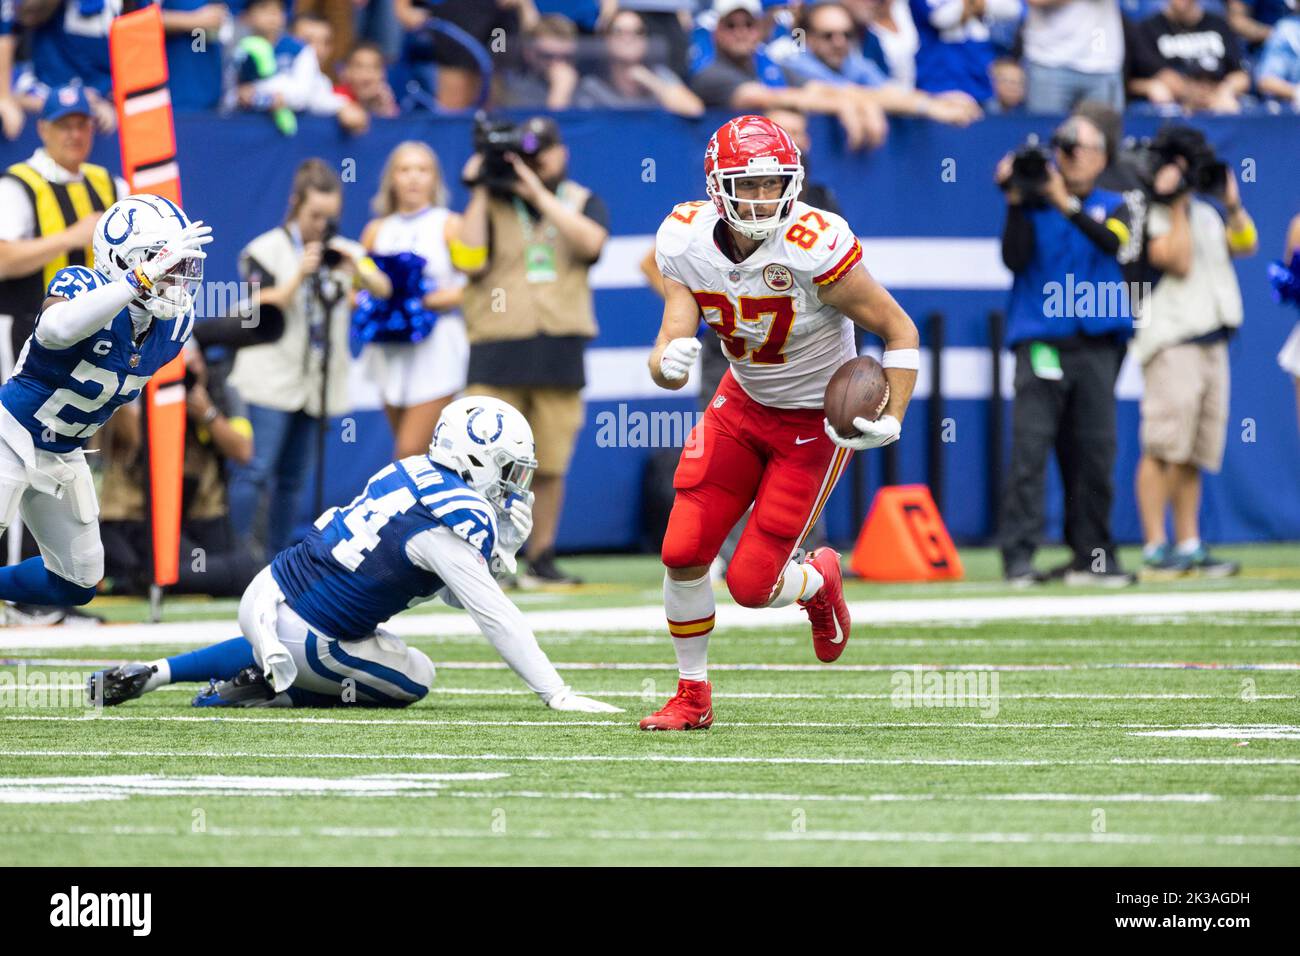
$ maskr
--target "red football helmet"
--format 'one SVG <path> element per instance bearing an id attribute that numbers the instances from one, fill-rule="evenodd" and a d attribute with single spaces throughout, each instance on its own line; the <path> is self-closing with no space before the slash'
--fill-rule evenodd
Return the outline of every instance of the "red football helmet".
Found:
<path id="1" fill-rule="evenodd" d="M 705 160 L 706 188 L 720 215 L 730 226 L 751 239 L 763 240 L 782 227 L 789 219 L 802 186 L 804 174 L 799 150 L 787 132 L 774 122 L 762 116 L 746 115 L 728 121 L 714 133 L 706 150 Z M 785 189 L 779 199 L 741 199 L 736 194 L 736 181 L 743 178 L 772 175 L 785 177 Z M 755 205 L 768 205 L 777 202 L 775 215 L 759 218 L 744 217 L 741 211 L 752 212 Z"/>

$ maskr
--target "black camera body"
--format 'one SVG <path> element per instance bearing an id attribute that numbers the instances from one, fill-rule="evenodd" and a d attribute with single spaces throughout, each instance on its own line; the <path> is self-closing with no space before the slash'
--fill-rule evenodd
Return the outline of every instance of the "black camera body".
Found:
<path id="1" fill-rule="evenodd" d="M 481 183 L 487 186 L 490 191 L 500 195 L 513 195 L 512 188 L 518 178 L 513 167 L 507 159 L 507 154 L 514 153 L 526 162 L 535 158 L 543 145 L 535 132 L 507 120 L 495 120 L 480 112 L 475 118 L 473 137 L 473 150 L 483 156 L 483 163 L 476 184 Z"/>
<path id="2" fill-rule="evenodd" d="M 1043 202 L 1042 195 L 1049 178 L 1049 171 L 1052 158 L 1050 150 L 1041 144 L 1036 135 L 1031 135 L 1026 142 L 1012 152 L 1011 174 L 1003 184 L 1003 190 L 1015 189 L 1019 191 L 1027 204 L 1039 204 Z"/>
<path id="3" fill-rule="evenodd" d="M 1226 193 L 1228 172 L 1226 163 L 1219 159 L 1201 131 L 1189 126 L 1165 126 L 1153 137 L 1140 142 L 1130 150 L 1131 162 L 1145 191 L 1153 201 L 1168 202 L 1190 191 L 1220 198 Z M 1155 177 L 1161 168 L 1182 160 L 1183 174 L 1173 191 L 1162 193 L 1156 192 Z"/>

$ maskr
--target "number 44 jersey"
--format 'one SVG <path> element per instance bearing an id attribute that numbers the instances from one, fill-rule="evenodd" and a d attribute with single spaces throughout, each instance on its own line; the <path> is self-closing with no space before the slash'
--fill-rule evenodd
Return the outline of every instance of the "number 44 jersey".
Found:
<path id="1" fill-rule="evenodd" d="M 720 234 L 727 228 L 710 201 L 679 204 L 661 225 L 656 238 L 656 261 L 662 274 L 685 285 L 693 293 L 704 321 L 716 332 L 735 378 L 751 398 L 773 408 L 822 408 L 825 389 L 834 371 L 856 354 L 852 324 L 843 314 L 819 300 L 818 292 L 849 274 L 862 258 L 861 246 L 844 218 L 798 201 L 788 224 L 771 235 L 744 262 L 733 262 L 719 247 Z"/>
<path id="2" fill-rule="evenodd" d="M 451 470 L 434 463 L 426 456 L 414 456 L 392 463 L 371 477 L 362 493 L 346 506 L 325 511 L 305 540 L 275 556 L 270 569 L 289 606 L 319 632 L 343 640 L 364 638 L 396 613 L 437 596 L 447 585 L 454 589 L 462 582 L 443 580 L 415 555 L 421 544 L 412 539 L 443 526 L 475 550 L 489 567 L 496 544 L 497 527 L 494 507 Z"/>
<path id="3" fill-rule="evenodd" d="M 68 453 L 82 447 L 119 406 L 134 398 L 153 374 L 179 354 L 193 327 L 193 312 L 168 321 L 154 318 L 142 339 L 137 343 L 129 309 L 122 309 L 105 327 L 67 348 L 57 349 L 42 345 L 35 333 L 28 339 L 16 363 L 13 375 L 0 388 L 0 403 L 30 436 L 36 448 L 55 453 Z M 97 271 L 81 266 L 71 266 L 56 273 L 49 284 L 48 295 L 71 299 L 111 281 Z"/>

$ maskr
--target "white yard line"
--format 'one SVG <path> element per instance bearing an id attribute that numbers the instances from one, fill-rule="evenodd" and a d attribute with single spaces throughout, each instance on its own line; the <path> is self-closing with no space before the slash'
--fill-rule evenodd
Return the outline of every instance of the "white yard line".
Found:
<path id="1" fill-rule="evenodd" d="M 365 753 L 281 753 L 204 750 L 200 751 L 125 750 L 40 750 L 12 749 L 0 751 L 0 757 L 33 758 L 70 757 L 115 759 L 126 757 L 171 758 L 226 760 L 241 759 L 277 761 L 294 760 L 389 761 L 480 762 L 639 763 L 668 763 L 734 765 L 898 766 L 1011 767 L 1125 766 L 1300 766 L 1300 757 L 1234 758 L 1113 758 L 1089 760 L 1023 759 L 793 757 L 711 756 L 664 754 L 448 754 L 415 752 L 387 754 Z"/>
<path id="2" fill-rule="evenodd" d="M 570 832 L 514 829 L 498 833 L 484 828 L 361 827 L 210 827 L 205 830 L 203 836 L 245 839 L 294 839 L 303 837 L 409 839 L 508 841 L 512 839 L 555 841 L 701 842 L 705 841 L 801 843 L 996 844 L 1059 844 L 1300 847 L 1300 837 L 1272 834 L 1173 834 L 1054 832 L 811 831 L 801 833 L 788 831 L 594 830 Z M 12 835 L 73 836 L 173 836 L 193 840 L 189 828 L 154 826 L 118 825 L 112 826 L 22 826 L 0 827 L 0 833 Z"/>
<path id="3" fill-rule="evenodd" d="M 709 671 L 836 674 L 841 673 L 893 673 L 901 671 L 942 671 L 1058 672 L 1112 670 L 1272 671 L 1300 671 L 1300 661 L 1282 661 L 1239 663 L 1192 661 L 1117 661 L 1079 664 L 980 662 L 938 664 L 931 662 L 905 662 L 866 664 L 762 663 L 709 663 Z M 641 662 L 554 661 L 554 666 L 561 671 L 629 671 L 633 672 L 676 671 L 676 667 L 669 660 Z M 461 661 L 435 661 L 436 669 L 470 671 L 507 671 L 509 666 L 502 660 Z M 80 661 L 63 659 L 60 665 L 74 667 L 101 667 L 113 661 Z M 53 666 L 49 661 L 38 659 L 21 660 L 24 666 Z M 11 658 L 0 666 L 17 666 Z"/>
<path id="4" fill-rule="evenodd" d="M 1110 694 L 1064 693 L 1013 693 L 999 692 L 998 700 L 1129 701 L 1155 701 L 1188 700 L 1243 702 L 1239 694 L 1154 693 Z M 723 692 L 715 690 L 712 696 L 716 699 L 739 700 L 835 700 L 894 701 L 899 697 L 891 693 L 867 693 Z M 434 686 L 430 693 L 454 696 L 520 696 L 533 697 L 533 692 L 524 688 L 479 688 Z M 648 696 L 640 690 L 575 689 L 575 693 L 602 698 L 638 698 L 649 705 L 659 703 L 659 696 Z M 4 686 L 3 691 L 67 691 L 84 689 L 84 683 L 69 684 L 28 684 Z M 152 693 L 175 693 L 194 694 L 197 684 L 176 684 L 156 688 Z M 1297 700 L 1299 694 L 1254 694 L 1253 701 Z M 924 699 L 923 694 L 914 699 Z"/>
<path id="5" fill-rule="evenodd" d="M 1051 620 L 1071 618 L 1087 621 L 1105 618 L 1168 614 L 1181 616 L 1230 612 L 1300 612 L 1300 590 L 1260 590 L 1252 591 L 1172 592 L 1046 596 L 1022 595 L 984 598 L 906 599 L 849 602 L 859 629 L 874 629 L 891 625 L 931 623 L 939 625 L 1000 620 Z M 86 628 L 9 628 L 0 633 L 0 650 L 161 645 L 189 646 L 214 642 L 236 635 L 238 625 L 232 620 L 151 625 L 125 624 Z M 663 610 L 660 604 L 628 607 L 530 611 L 525 616 L 535 631 L 618 633 L 665 631 Z M 750 609 L 724 601 L 717 608 L 717 628 L 786 628 L 803 633 L 808 626 L 806 617 L 796 605 L 781 609 Z M 386 625 L 399 636 L 477 634 L 477 628 L 466 614 L 403 613 Z"/>
<path id="6" fill-rule="evenodd" d="M 1048 730 L 1150 730 L 1159 732 L 1133 734 L 1137 736 L 1200 736 L 1229 738 L 1300 739 L 1300 726 L 1270 723 L 1120 723 L 1097 721 L 1083 723 L 1055 722 L 930 721 L 726 721 L 726 727 L 744 729 L 816 728 L 821 729 L 954 729 L 1039 731 Z M 541 728 L 601 727 L 630 728 L 630 719 L 616 720 L 551 719 L 513 720 L 398 718 L 355 718 L 287 716 L 276 717 L 215 715 L 133 715 L 99 714 L 92 712 L 85 715 L 0 715 L 0 722 L 162 722 L 202 724 L 317 725 L 447 727 L 518 727 Z"/>
<path id="7" fill-rule="evenodd" d="M 1235 728 L 1241 732 L 1234 732 L 1234 728 L 1204 727 L 1205 728 L 1186 728 L 1155 730 L 1132 732 L 1131 736 L 1199 739 L 1270 740 L 1300 740 L 1300 727 Z"/>

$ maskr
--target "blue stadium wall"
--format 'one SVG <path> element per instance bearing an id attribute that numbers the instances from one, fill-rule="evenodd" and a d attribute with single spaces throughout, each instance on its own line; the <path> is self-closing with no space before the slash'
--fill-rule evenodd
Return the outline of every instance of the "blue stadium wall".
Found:
<path id="1" fill-rule="evenodd" d="M 1051 121 L 992 117 L 965 131 L 922 122 L 895 122 L 887 145 L 867 155 L 848 152 L 831 122 L 815 121 L 811 179 L 833 186 L 850 222 L 864 241 L 865 261 L 926 331 L 926 317 L 937 310 L 945 316 L 942 416 L 949 419 L 941 509 L 959 541 L 987 541 L 993 530 L 988 437 L 991 390 L 988 314 L 1005 306 L 1010 279 L 997 256 L 1003 204 L 990 179 L 998 157 L 1033 131 L 1046 139 Z M 603 448 L 597 444 L 597 416 L 604 412 L 693 411 L 694 397 L 656 392 L 644 370 L 644 356 L 657 331 L 660 307 L 636 269 L 660 221 L 676 202 L 703 197 L 701 160 L 705 142 L 722 115 L 691 122 L 662 115 L 573 113 L 561 117 L 574 178 L 595 188 L 610 208 L 612 242 L 592 275 L 601 330 L 590 351 L 587 421 L 573 465 L 560 534 L 561 549 L 627 549 L 642 546 L 641 491 L 643 469 L 654 448 Z M 1208 540 L 1300 539 L 1300 448 L 1292 383 L 1276 364 L 1275 355 L 1298 315 L 1271 302 L 1265 264 L 1281 255 L 1285 226 L 1300 207 L 1300 122 L 1288 117 L 1213 118 L 1200 122 L 1222 154 L 1250 174 L 1241 192 L 1260 229 L 1261 253 L 1236 265 L 1247 311 L 1244 329 L 1231 346 L 1232 392 L 1228 447 L 1223 473 L 1206 481 L 1203 531 Z M 206 266 L 209 280 L 232 280 L 241 245 L 282 219 L 294 166 L 304 157 L 318 155 L 348 173 L 342 231 L 355 237 L 363 227 L 387 151 L 403 139 L 423 139 L 435 147 L 450 174 L 457 207 L 466 200 L 456 175 L 470 151 L 470 120 L 422 118 L 380 121 L 364 139 L 343 138 L 330 121 L 306 119 L 297 138 L 282 138 L 262 116 L 176 118 L 186 211 L 213 224 L 217 240 Z M 344 446 L 335 427 L 328 452 L 328 499 L 343 502 L 391 453 L 391 438 L 380 410 L 356 411 L 356 442 Z M 1137 459 L 1139 374 L 1128 366 L 1120 381 L 1120 439 L 1113 518 L 1115 533 L 1123 541 L 1137 541 L 1140 533 L 1131 483 Z M 929 374 L 923 373 L 899 450 L 900 480 L 923 481 L 927 473 Z M 842 482 L 827 512 L 831 538 L 850 541 L 856 531 L 851 483 L 856 477 L 866 502 L 882 480 L 882 455 L 874 453 Z M 31 126 L 18 143 L 0 143 L 4 165 L 27 156 L 37 143 Z M 1049 538 L 1059 535 L 1060 491 L 1054 472 L 1049 485 Z M 117 142 L 109 136 L 96 143 L 94 160 L 117 168 Z M 1149 133 L 1157 120 L 1130 117 L 1127 133 Z"/>

